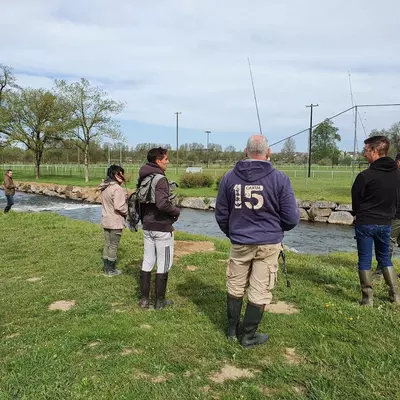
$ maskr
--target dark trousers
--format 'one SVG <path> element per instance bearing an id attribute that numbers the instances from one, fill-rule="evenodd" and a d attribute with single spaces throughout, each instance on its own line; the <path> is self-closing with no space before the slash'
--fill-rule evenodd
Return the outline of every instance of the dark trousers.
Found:
<path id="1" fill-rule="evenodd" d="M 14 203 L 14 195 L 12 194 L 6 194 L 7 204 L 4 210 L 4 213 L 8 213 L 9 212 L 11 208 Z"/>

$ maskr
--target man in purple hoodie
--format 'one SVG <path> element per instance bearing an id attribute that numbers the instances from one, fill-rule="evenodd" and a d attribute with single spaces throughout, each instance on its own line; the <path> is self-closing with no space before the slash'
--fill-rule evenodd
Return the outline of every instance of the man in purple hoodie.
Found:
<path id="1" fill-rule="evenodd" d="M 277 278 L 278 260 L 281 249 L 284 232 L 293 229 L 299 222 L 299 212 L 289 178 L 281 172 L 276 170 L 270 161 L 270 150 L 266 138 L 262 135 L 254 135 L 249 138 L 245 152 L 246 160 L 240 161 L 222 178 L 216 203 L 216 219 L 220 228 L 231 241 L 230 259 L 227 271 L 227 295 L 228 339 L 237 340 L 243 297 L 247 287 L 248 302 L 243 322 L 243 334 L 240 345 L 247 347 L 265 343 L 268 339 L 268 335 L 255 333 L 262 318 L 265 306 L 270 303 L 272 298 L 271 291 L 274 287 Z"/>

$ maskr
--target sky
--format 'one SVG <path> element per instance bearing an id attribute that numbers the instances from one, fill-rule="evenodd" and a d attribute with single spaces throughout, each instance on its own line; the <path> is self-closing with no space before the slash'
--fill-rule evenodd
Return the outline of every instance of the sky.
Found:
<path id="1" fill-rule="evenodd" d="M 370 1 L 352 0 L 332 0 L 228 1 L 154 0 L 145 2 L 132 0 L 68 0 L 15 0 L 2 9 L 0 63 L 13 67 L 19 86 L 51 87 L 56 77 L 72 81 L 85 77 L 108 92 L 113 99 L 126 102 L 126 109 L 118 116 L 124 136 L 130 146 L 145 142 L 176 144 L 176 112 L 182 112 L 179 116 L 179 144 L 195 142 L 206 144 L 205 130 L 210 130 L 210 142 L 243 149 L 249 136 L 259 132 L 247 58 L 251 63 L 263 132 L 271 144 L 309 127 L 310 109 L 304 106 L 311 103 L 320 105 L 313 110 L 315 124 L 352 106 L 350 80 L 355 104 L 400 103 L 400 55 L 398 41 L 400 34 L 400 3 L 393 0 Z M 360 144 L 371 129 L 387 127 L 400 120 L 400 107 L 375 108 L 360 109 L 356 139 Z M 352 151 L 354 130 L 353 113 L 349 112 L 335 121 L 342 139 L 339 148 Z M 307 134 L 296 136 L 296 151 L 307 150 Z M 274 145 L 271 150 L 278 151 L 282 145 Z"/>

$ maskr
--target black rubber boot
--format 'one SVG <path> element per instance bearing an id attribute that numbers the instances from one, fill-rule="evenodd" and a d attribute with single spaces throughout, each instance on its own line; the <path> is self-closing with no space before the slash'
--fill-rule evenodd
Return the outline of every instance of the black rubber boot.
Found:
<path id="1" fill-rule="evenodd" d="M 10 211 L 11 207 L 10 206 L 6 206 L 4 210 L 4 213 L 8 213 Z"/>
<path id="2" fill-rule="evenodd" d="M 109 266 L 109 260 L 107 259 L 103 259 L 104 264 L 103 271 L 104 275 L 108 275 L 110 267 Z"/>
<path id="3" fill-rule="evenodd" d="M 141 271 L 140 272 L 140 285 L 141 297 L 139 301 L 139 306 L 143 309 L 148 309 L 150 304 L 149 301 L 150 290 L 151 278 L 151 272 Z"/>
<path id="4" fill-rule="evenodd" d="M 107 276 L 116 276 L 121 274 L 121 271 L 117 269 L 116 268 L 116 260 L 113 261 L 107 260 L 108 262 L 108 268 L 107 273 L 104 274 Z"/>
<path id="5" fill-rule="evenodd" d="M 372 274 L 371 270 L 359 270 L 359 277 L 362 294 L 362 299 L 360 303 L 360 305 L 372 307 L 373 305 L 373 299 L 372 278 Z"/>
<path id="6" fill-rule="evenodd" d="M 400 297 L 396 274 L 393 266 L 389 266 L 391 267 L 385 267 L 382 269 L 384 278 L 386 283 L 388 286 L 390 300 L 395 303 L 400 304 Z"/>
<path id="7" fill-rule="evenodd" d="M 241 313 L 243 298 L 238 298 L 233 296 L 228 293 L 227 296 L 227 311 L 228 325 L 227 338 L 230 340 L 236 341 L 239 335 L 239 325 Z"/>
<path id="8" fill-rule="evenodd" d="M 163 308 L 168 305 L 172 305 L 174 303 L 170 300 L 166 300 L 165 297 L 167 285 L 168 277 L 168 273 L 156 273 L 155 289 L 156 299 L 155 309 L 157 310 L 161 310 Z"/>
<path id="9" fill-rule="evenodd" d="M 264 311 L 264 305 L 258 305 L 248 302 L 243 322 L 243 335 L 241 341 L 241 345 L 247 348 L 265 343 L 269 338 L 267 334 L 262 334 L 256 333 L 259 323 L 261 322 Z"/>

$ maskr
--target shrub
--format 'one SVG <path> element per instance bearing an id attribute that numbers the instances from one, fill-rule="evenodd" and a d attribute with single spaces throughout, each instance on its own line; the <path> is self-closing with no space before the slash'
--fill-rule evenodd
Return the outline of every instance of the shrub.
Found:
<path id="1" fill-rule="evenodd" d="M 209 175 L 196 173 L 197 174 L 188 173 L 183 175 L 180 178 L 180 187 L 183 188 L 189 188 L 206 187 L 210 187 L 214 184 L 214 180 L 212 176 Z"/>
<path id="2" fill-rule="evenodd" d="M 217 191 L 219 188 L 219 186 L 222 179 L 225 174 L 224 172 L 224 174 L 219 176 L 215 179 L 216 187 Z"/>

